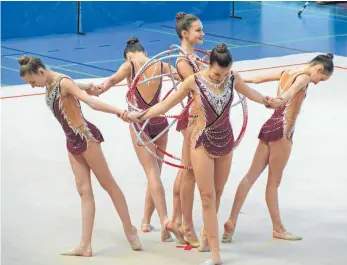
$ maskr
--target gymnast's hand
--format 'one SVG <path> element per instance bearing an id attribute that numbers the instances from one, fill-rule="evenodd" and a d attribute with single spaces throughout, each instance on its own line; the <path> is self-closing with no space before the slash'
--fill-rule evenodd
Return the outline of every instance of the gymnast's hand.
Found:
<path id="1" fill-rule="evenodd" d="M 275 109 L 279 108 L 284 106 L 285 104 L 284 100 L 282 98 L 278 98 L 266 97 L 267 101 L 266 107 L 268 108 Z"/>
<path id="2" fill-rule="evenodd" d="M 89 95 L 93 95 L 93 83 L 91 82 L 89 82 L 88 86 L 89 87 L 84 89 L 87 93 Z"/>
<path id="3" fill-rule="evenodd" d="M 136 111 L 132 111 L 125 113 L 124 118 L 120 117 L 125 121 L 126 121 L 130 123 L 138 123 L 142 121 L 141 118 L 146 114 L 147 110 L 143 111 L 140 111 L 142 112 Z"/>
<path id="4" fill-rule="evenodd" d="M 103 88 L 103 84 L 97 85 L 93 83 L 90 82 L 89 84 L 91 88 L 88 90 L 88 94 L 90 94 L 98 97 L 98 96 L 104 92 Z"/>

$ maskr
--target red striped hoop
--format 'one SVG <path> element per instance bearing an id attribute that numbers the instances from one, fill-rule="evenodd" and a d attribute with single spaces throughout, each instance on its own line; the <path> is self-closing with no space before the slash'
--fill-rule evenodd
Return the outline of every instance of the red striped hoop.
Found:
<path id="1" fill-rule="evenodd" d="M 170 59 L 173 57 L 184 57 L 190 61 L 194 67 L 198 67 L 195 61 L 178 45 L 171 45 L 169 50 L 160 53 L 153 57 L 140 68 L 132 81 L 129 91 L 127 92 L 126 99 L 130 110 L 143 111 L 134 104 L 135 93 L 137 86 L 142 83 L 147 82 L 150 80 L 166 76 L 170 77 L 173 86 L 163 98 L 164 101 L 173 90 L 177 90 L 177 86 L 181 81 L 176 82 L 174 78 L 175 73 L 171 72 L 171 66 Z M 137 144 L 145 147 L 147 151 L 151 153 L 157 159 L 163 163 L 171 166 L 183 169 L 193 169 L 190 167 L 175 163 L 170 162 L 160 157 L 148 147 L 152 145 L 154 149 L 176 161 L 180 161 L 182 159 L 162 149 L 154 143 L 155 141 L 168 132 L 171 127 L 176 123 L 178 119 L 193 117 L 194 116 L 184 114 L 194 100 L 192 98 L 185 106 L 183 102 L 179 103 L 182 107 L 182 112 L 178 115 L 160 115 L 163 117 L 174 119 L 159 135 L 152 139 L 144 132 L 144 130 L 150 120 L 145 121 L 142 126 L 136 123 L 131 125 L 134 132 L 137 138 Z M 159 61 L 168 59 L 170 72 L 169 74 L 164 74 L 146 79 L 140 82 L 139 81 L 144 72 L 152 65 Z M 248 110 L 246 100 L 237 92 L 239 100 L 231 106 L 231 108 L 241 103 L 243 110 L 243 124 L 239 135 L 234 143 L 233 150 L 239 145 L 245 133 L 248 119 Z M 208 52 L 196 48 L 195 51 L 203 54 L 209 56 Z M 206 65 L 209 63 L 205 60 L 198 57 L 196 59 Z"/>

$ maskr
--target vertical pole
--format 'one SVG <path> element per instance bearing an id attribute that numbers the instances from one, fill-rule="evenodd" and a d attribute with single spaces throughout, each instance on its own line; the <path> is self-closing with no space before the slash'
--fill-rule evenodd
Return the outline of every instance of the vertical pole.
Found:
<path id="1" fill-rule="evenodd" d="M 85 34 L 82 30 L 82 14 L 81 14 L 82 12 L 81 3 L 80 1 L 76 1 L 77 13 L 77 34 L 81 35 L 85 35 Z"/>
<path id="2" fill-rule="evenodd" d="M 231 18 L 242 19 L 240 16 L 235 16 L 235 1 L 232 1 L 232 15 L 230 16 Z"/>

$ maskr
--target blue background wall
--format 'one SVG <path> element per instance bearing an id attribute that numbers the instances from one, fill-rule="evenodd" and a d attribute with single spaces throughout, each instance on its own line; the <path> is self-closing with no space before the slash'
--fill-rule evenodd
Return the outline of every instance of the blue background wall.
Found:
<path id="1" fill-rule="evenodd" d="M 123 2 L 89 2 L 81 2 L 82 12 L 82 19 L 83 31 L 92 31 L 96 29 L 119 25 L 122 25 L 136 22 L 140 23 L 144 22 L 149 23 L 160 21 L 173 20 L 178 12 L 183 11 L 186 13 L 192 13 L 198 16 L 203 20 L 221 18 L 225 18 L 229 15 L 230 2 L 183 2 L 179 1 L 175 2 L 170 2 L 160 1 L 156 2 L 142 1 L 137 3 L 135 9 L 133 1 Z"/>
<path id="2" fill-rule="evenodd" d="M 221 18 L 227 18 L 230 11 L 230 2 L 169 2 L 161 1 L 157 2 L 141 1 L 136 4 L 136 9 L 133 1 L 121 2 L 81 1 L 82 31 L 87 32 L 113 26 L 137 23 L 150 23 L 159 21 L 174 20 L 176 13 L 182 11 L 198 15 L 201 19 L 205 20 Z M 1 2 L 1 39 L 32 37 L 52 34 L 71 33 L 76 32 L 77 26 L 77 12 L 76 1 L 67 2 L 59 1 L 45 2 Z"/>
<path id="3" fill-rule="evenodd" d="M 55 1 L 51 2 L 26 2 L 22 1 L 16 2 L 1 2 L 1 39 L 31 37 L 52 34 L 71 33 L 76 32 L 76 2 Z"/>
<path id="4" fill-rule="evenodd" d="M 167 49 L 171 44 L 180 44 L 174 26 L 176 13 L 182 11 L 194 13 L 202 18 L 205 33 L 204 42 L 199 48 L 210 51 L 220 42 L 226 43 L 233 54 L 234 61 L 253 60 L 270 57 L 276 57 L 309 52 L 330 52 L 342 56 L 347 56 L 347 8 L 345 4 L 324 5 L 310 4 L 300 18 L 297 13 L 305 2 L 235 2 L 236 14 L 243 19 L 233 19 L 229 17 L 231 2 L 163 2 L 128 2 L 109 3 L 101 2 L 82 2 L 82 11 L 83 29 L 87 35 L 76 35 L 76 2 L 27 2 L 21 3 L 1 2 L 3 6 L 1 20 L 4 31 L 2 33 L 11 39 L 2 40 L 0 51 L 1 57 L 1 86 L 23 84 L 19 74 L 18 58 L 23 55 L 30 55 L 42 58 L 48 67 L 70 76 L 74 79 L 106 77 L 115 72 L 124 61 L 123 53 L 126 41 L 130 36 L 138 36 L 150 57 Z"/>

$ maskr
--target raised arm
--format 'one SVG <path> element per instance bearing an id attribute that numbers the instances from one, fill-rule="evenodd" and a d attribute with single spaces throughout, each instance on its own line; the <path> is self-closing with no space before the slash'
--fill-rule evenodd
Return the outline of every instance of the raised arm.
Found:
<path id="1" fill-rule="evenodd" d="M 280 80 L 281 76 L 283 72 L 283 71 L 279 72 L 275 72 L 266 74 L 259 76 L 254 76 L 242 78 L 245 83 L 253 83 L 257 84 L 260 83 L 273 81 Z"/>
<path id="2" fill-rule="evenodd" d="M 165 113 L 176 105 L 180 102 L 186 97 L 188 96 L 189 92 L 193 90 L 195 83 L 195 81 L 194 76 L 192 76 L 188 78 L 182 83 L 177 91 L 173 93 L 167 98 L 165 100 L 158 103 L 153 106 L 153 107 L 149 108 L 145 115 L 143 115 L 141 119 L 144 120 L 152 118 L 160 115 Z"/>

